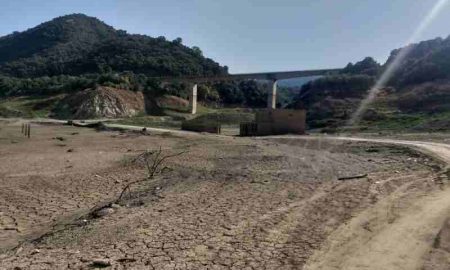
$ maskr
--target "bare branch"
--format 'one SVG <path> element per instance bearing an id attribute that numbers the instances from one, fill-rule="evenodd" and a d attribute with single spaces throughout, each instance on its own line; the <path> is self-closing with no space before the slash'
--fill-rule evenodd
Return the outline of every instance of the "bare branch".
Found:
<path id="1" fill-rule="evenodd" d="M 147 170 L 147 177 L 139 180 L 128 183 L 122 190 L 116 202 L 120 201 L 123 197 L 127 191 L 130 191 L 131 186 L 137 184 L 149 181 L 149 180 L 153 179 L 156 173 L 163 173 L 170 168 L 166 167 L 168 166 L 164 166 L 160 171 L 159 169 L 167 159 L 182 155 L 189 151 L 184 151 L 169 155 L 162 155 L 162 148 L 160 145 L 159 150 L 155 151 L 151 151 L 147 150 L 137 156 L 134 160 L 138 160 L 142 158 L 144 162 L 145 166 Z M 155 194 L 155 191 L 151 192 Z M 154 158 L 149 158 L 152 157 Z"/>
<path id="2" fill-rule="evenodd" d="M 359 175 L 347 177 L 341 177 L 337 179 L 343 181 L 345 180 L 349 180 L 356 179 L 364 178 L 368 176 L 368 174 L 361 174 L 363 175 Z"/>

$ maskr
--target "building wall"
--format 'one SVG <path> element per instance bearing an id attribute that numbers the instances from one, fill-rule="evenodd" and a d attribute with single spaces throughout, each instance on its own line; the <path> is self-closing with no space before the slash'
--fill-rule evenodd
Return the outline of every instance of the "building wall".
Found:
<path id="1" fill-rule="evenodd" d="M 240 134 L 243 135 L 271 135 L 292 133 L 295 134 L 304 134 L 305 130 L 306 110 L 275 109 L 267 109 L 269 110 L 259 111 L 256 114 L 256 120 L 254 124 L 256 124 L 256 134 Z"/>
<path id="2" fill-rule="evenodd" d="M 199 123 L 191 123 L 188 121 L 183 121 L 182 124 L 181 129 L 183 130 L 199 132 L 203 132 L 220 134 L 221 132 L 221 126 L 218 124 L 213 124 L 203 123 L 205 124 Z"/>

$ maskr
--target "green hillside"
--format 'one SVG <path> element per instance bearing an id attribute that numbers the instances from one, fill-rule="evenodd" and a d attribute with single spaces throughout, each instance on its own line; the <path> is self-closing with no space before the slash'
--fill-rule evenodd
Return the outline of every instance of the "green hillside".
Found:
<path id="1" fill-rule="evenodd" d="M 392 78 L 363 116 L 359 128 L 365 130 L 378 130 L 382 129 L 411 131 L 418 130 L 426 131 L 441 130 L 450 130 L 450 38 L 444 39 L 439 38 L 433 40 L 425 41 L 405 47 L 409 52 Z M 310 128 L 324 128 L 328 130 L 340 129 L 345 126 L 346 122 L 356 109 L 371 87 L 386 68 L 390 64 L 401 49 L 392 50 L 390 57 L 384 65 L 377 64 L 370 56 L 354 64 L 350 63 L 342 71 L 342 75 L 320 78 L 303 85 L 294 103 L 299 103 L 307 109 L 308 113 L 307 119 Z"/>
<path id="2" fill-rule="evenodd" d="M 183 45 L 180 38 L 173 41 L 167 41 L 164 37 L 154 38 L 143 35 L 131 35 L 122 30 L 117 30 L 95 18 L 80 14 L 74 14 L 56 18 L 24 32 L 17 32 L 0 38 L 0 74 L 17 77 L 31 77 L 65 75 L 77 75 L 91 73 L 121 72 L 126 71 L 137 73 L 144 73 L 149 76 L 180 75 L 213 75 L 226 73 L 228 69 L 209 59 L 204 57 L 198 47 L 190 48 Z"/>

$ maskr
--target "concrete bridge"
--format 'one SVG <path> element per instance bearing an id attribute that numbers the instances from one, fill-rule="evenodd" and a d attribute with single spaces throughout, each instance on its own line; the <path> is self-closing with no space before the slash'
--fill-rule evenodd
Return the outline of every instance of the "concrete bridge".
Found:
<path id="1" fill-rule="evenodd" d="M 296 78 L 316 76 L 321 76 L 338 74 L 341 69 L 321 69 L 319 70 L 307 70 L 297 71 L 275 72 L 252 73 L 242 74 L 233 74 L 217 76 L 197 76 L 175 77 L 157 77 L 153 78 L 163 82 L 183 82 L 192 84 L 192 91 L 190 95 L 189 101 L 191 113 L 195 115 L 197 108 L 197 84 L 200 83 L 212 82 L 229 81 L 256 80 L 266 80 L 271 82 L 271 85 L 269 89 L 267 107 L 270 109 L 276 109 L 277 82 L 280 80 Z"/>

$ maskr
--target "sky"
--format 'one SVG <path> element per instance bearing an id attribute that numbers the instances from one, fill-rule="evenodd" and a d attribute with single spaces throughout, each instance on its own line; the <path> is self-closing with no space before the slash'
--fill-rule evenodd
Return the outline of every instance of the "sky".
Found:
<path id="1" fill-rule="evenodd" d="M 391 50 L 403 46 L 422 20 L 434 5 L 437 0 L 232 0 L 19 0 L 0 0 L 0 37 L 15 31 L 22 31 L 58 16 L 74 13 L 81 13 L 98 18 L 108 24 L 131 33 L 144 34 L 152 36 L 164 36 L 170 40 L 181 37 L 186 46 L 197 46 L 201 48 L 205 56 L 229 67 L 230 73 L 241 73 L 271 71 L 281 71 L 345 67 L 346 63 L 360 61 L 367 56 L 371 56 L 381 63 L 385 62 Z M 447 4 L 436 18 L 423 33 L 419 40 L 431 39 L 439 36 L 446 37 L 450 34 L 450 5 Z"/>

